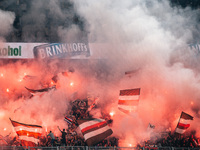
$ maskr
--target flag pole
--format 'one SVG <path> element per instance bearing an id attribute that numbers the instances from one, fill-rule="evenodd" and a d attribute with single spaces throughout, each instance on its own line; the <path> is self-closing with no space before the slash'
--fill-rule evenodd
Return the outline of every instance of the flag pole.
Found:
<path id="1" fill-rule="evenodd" d="M 10 122 L 11 120 L 12 126 L 13 124 L 11 118 L 9 117 Z"/>

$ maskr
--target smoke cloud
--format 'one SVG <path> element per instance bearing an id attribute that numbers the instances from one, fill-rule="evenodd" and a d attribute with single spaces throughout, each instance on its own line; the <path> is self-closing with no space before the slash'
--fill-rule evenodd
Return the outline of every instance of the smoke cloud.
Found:
<path id="1" fill-rule="evenodd" d="M 173 129 L 174 132 L 181 111 L 185 111 L 198 118 L 197 110 L 195 113 L 192 108 L 198 104 L 199 95 L 195 91 L 199 90 L 198 82 L 199 76 L 197 71 L 198 65 L 194 66 L 193 63 L 188 64 L 188 62 L 195 62 L 194 53 L 189 49 L 185 50 L 188 46 L 187 44 L 194 41 L 197 30 L 194 26 L 198 25 L 196 21 L 198 12 L 189 8 L 184 9 L 172 7 L 168 1 L 128 1 L 124 2 L 120 1 L 102 1 L 96 2 L 88 0 L 83 2 L 78 0 L 75 3 L 77 11 L 86 19 L 90 33 L 88 37 L 90 42 L 105 44 L 110 43 L 107 47 L 101 51 L 100 55 L 106 59 L 106 65 L 100 66 L 100 68 L 106 68 L 108 74 L 104 76 L 103 89 L 101 95 L 103 98 L 101 103 L 109 103 L 108 100 L 110 100 L 110 104 L 116 113 L 114 117 L 113 129 L 115 134 L 125 141 L 123 146 L 128 146 L 127 142 L 134 145 L 139 141 L 146 138 L 150 135 L 146 130 L 149 122 L 155 124 L 158 131 Z M 122 115 L 117 108 L 117 101 L 120 89 L 127 89 L 129 88 L 141 88 L 141 92 L 139 108 L 139 112 L 131 117 L 126 115 Z M 130 77 L 122 77 L 123 73 L 128 70 L 136 70 L 134 74 Z M 195 119 L 194 124 L 198 124 L 198 119 Z M 192 129 L 196 130 L 194 125 Z"/>
<path id="2" fill-rule="evenodd" d="M 63 121 L 64 117 L 71 108 L 69 102 L 75 98 L 85 99 L 90 91 L 94 96 L 99 96 L 98 107 L 90 112 L 94 117 L 102 117 L 102 112 L 107 113 L 113 112 L 113 125 L 112 123 L 113 136 L 120 138 L 120 146 L 136 145 L 140 141 L 149 139 L 150 133 L 147 128 L 149 123 L 155 124 L 154 134 L 163 131 L 170 130 L 174 131 L 182 110 L 195 117 L 188 131 L 195 130 L 199 133 L 196 128 L 199 124 L 199 100 L 200 96 L 198 92 L 200 89 L 199 81 L 198 56 L 188 48 L 188 44 L 199 38 L 198 35 L 197 22 L 198 12 L 188 7 L 184 9 L 176 7 L 172 7 L 168 1 L 153 1 L 143 0 L 111 1 L 103 0 L 99 1 L 85 0 L 86 1 L 76 0 L 67 4 L 72 6 L 66 9 L 60 5 L 59 1 L 41 1 L 35 0 L 30 3 L 30 8 L 22 18 L 23 25 L 22 30 L 22 40 L 26 42 L 35 41 L 54 41 L 58 38 L 60 42 L 78 41 L 81 40 L 88 41 L 92 54 L 89 61 L 52 60 L 47 62 L 40 62 L 32 61 L 5 63 L 2 61 L 0 70 L 1 92 L 1 108 L 0 117 L 1 121 L 0 130 L 4 131 L 3 135 L 7 135 L 11 130 L 14 135 L 9 118 L 23 123 L 36 124 L 42 125 L 47 131 L 53 130 L 56 135 L 61 135 L 56 126 L 63 128 L 67 128 L 67 124 Z M 140 99 L 137 113 L 127 115 L 117 109 L 118 97 L 121 89 L 141 88 Z M 39 89 L 42 82 L 49 81 L 51 77 L 60 72 L 65 71 L 72 66 L 76 71 L 67 77 L 59 76 L 60 89 L 46 93 L 42 96 L 36 96 L 29 99 L 29 93 L 24 87 Z M 5 36 L 12 30 L 11 26 L 15 15 L 11 13 L 0 12 L 2 16 L 8 15 L 5 24 L 5 30 L 0 31 L 1 36 Z M 26 74 L 34 76 L 31 80 L 21 80 Z M 54 35 L 50 40 L 46 38 L 45 34 Z M 125 75 L 125 71 L 135 71 L 129 75 Z M 72 80 L 75 86 L 71 87 L 69 85 Z M 46 33 L 46 24 L 50 24 Z M 20 96 L 25 94 L 25 98 Z"/>
<path id="3" fill-rule="evenodd" d="M 0 34 L 1 38 L 5 37 L 6 35 L 13 31 L 13 29 L 12 25 L 14 21 L 15 17 L 15 14 L 13 12 L 0 10 L 0 17 L 2 21 L 1 24 Z"/>

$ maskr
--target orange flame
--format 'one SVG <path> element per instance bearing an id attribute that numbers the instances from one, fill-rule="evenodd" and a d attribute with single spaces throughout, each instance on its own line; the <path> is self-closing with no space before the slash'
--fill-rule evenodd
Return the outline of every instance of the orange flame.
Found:
<path id="1" fill-rule="evenodd" d="M 54 85 L 54 81 L 50 81 L 52 82 L 49 84 Z"/>
<path id="2" fill-rule="evenodd" d="M 112 118 L 114 116 L 114 112 L 111 112 L 109 113 Z"/>

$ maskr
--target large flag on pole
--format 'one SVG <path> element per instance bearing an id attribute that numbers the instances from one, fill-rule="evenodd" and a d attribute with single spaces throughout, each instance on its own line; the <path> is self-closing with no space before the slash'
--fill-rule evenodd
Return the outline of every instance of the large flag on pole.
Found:
<path id="1" fill-rule="evenodd" d="M 37 146 L 39 142 L 39 138 L 41 137 L 42 131 L 42 126 L 37 125 L 33 125 L 21 123 L 14 121 L 10 119 L 11 122 L 21 142 L 22 146 L 28 146 L 32 147 Z"/>
<path id="2" fill-rule="evenodd" d="M 193 117 L 190 115 L 184 112 L 182 112 L 180 117 L 179 121 L 175 130 L 175 133 L 182 134 L 186 131 L 187 127 L 188 129 L 190 125 L 190 121 L 193 120 Z"/>
<path id="3" fill-rule="evenodd" d="M 102 119 L 88 119 L 86 120 L 77 120 L 80 129 L 88 146 L 91 146 L 96 144 L 100 142 L 109 136 L 113 133 L 109 126 L 108 126 L 106 121 Z"/>
<path id="4" fill-rule="evenodd" d="M 119 110 L 121 110 L 123 112 L 128 114 L 132 112 L 136 112 L 138 107 L 139 101 L 140 92 L 140 88 L 135 88 L 137 89 L 132 89 L 120 90 L 119 98 L 118 102 L 118 106 Z"/>

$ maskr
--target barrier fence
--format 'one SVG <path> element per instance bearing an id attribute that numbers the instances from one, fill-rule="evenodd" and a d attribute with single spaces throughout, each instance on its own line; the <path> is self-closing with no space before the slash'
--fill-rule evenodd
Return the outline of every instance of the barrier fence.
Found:
<path id="1" fill-rule="evenodd" d="M 99 147 L 95 146 L 97 147 L 80 146 L 67 146 L 51 147 L 31 147 L 15 146 L 0 146 L 0 150 L 200 150 L 200 148 L 183 147 Z"/>

